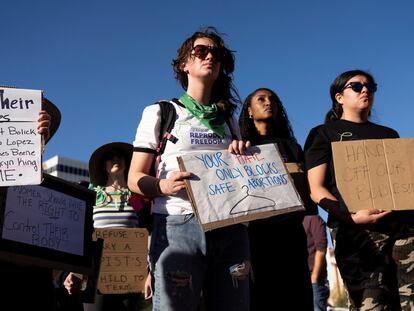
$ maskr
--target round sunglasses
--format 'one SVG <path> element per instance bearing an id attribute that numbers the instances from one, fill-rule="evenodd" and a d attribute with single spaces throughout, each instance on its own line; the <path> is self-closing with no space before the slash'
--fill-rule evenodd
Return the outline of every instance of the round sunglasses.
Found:
<path id="1" fill-rule="evenodd" d="M 209 46 L 200 44 L 198 44 L 192 48 L 193 53 L 191 54 L 198 58 L 202 60 L 206 59 L 208 53 L 211 53 L 214 59 L 214 60 L 219 61 L 223 58 L 223 49 L 216 47 Z"/>
<path id="2" fill-rule="evenodd" d="M 368 82 L 368 83 L 355 82 L 351 82 L 342 89 L 345 90 L 346 88 L 350 88 L 355 92 L 359 93 L 362 91 L 363 87 L 366 87 L 369 93 L 375 93 L 377 90 L 377 84 Z"/>

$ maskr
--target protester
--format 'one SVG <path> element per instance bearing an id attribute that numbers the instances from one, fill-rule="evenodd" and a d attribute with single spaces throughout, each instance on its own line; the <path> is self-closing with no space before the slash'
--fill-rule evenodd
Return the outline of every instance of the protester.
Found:
<path id="1" fill-rule="evenodd" d="M 53 283 L 52 269 L 35 266 L 28 263 L 26 265 L 0 261 L 0 274 L 1 278 L 0 287 L 0 291 L 2 299 L 0 304 L 2 310 L 9 308 L 15 310 L 35 309 L 40 310 L 55 310 L 56 306 L 56 302 Z M 39 113 L 37 124 L 37 130 L 38 134 L 42 135 L 42 143 L 45 144 L 54 136 L 60 124 L 61 116 L 59 109 L 50 101 L 45 97 L 42 96 L 42 109 Z M 0 194 L 3 199 L 8 187 L 0 187 Z M 0 209 L 0 214 L 4 213 Z"/>
<path id="2" fill-rule="evenodd" d="M 254 278 L 251 288 L 251 310 L 313 310 L 312 297 L 312 291 L 307 263 L 306 237 L 302 223 L 304 212 L 294 212 L 265 219 L 251 221 L 249 225 L 249 231 L 252 267 Z M 247 96 L 239 119 L 239 123 L 243 140 L 250 140 L 253 145 L 276 143 L 284 162 L 302 163 L 304 159 L 302 150 L 294 135 L 286 112 L 281 101 L 274 91 L 266 88 L 259 88 Z"/>
<path id="3" fill-rule="evenodd" d="M 93 210 L 93 224 L 94 228 L 134 228 L 139 226 L 138 216 L 136 212 L 129 202 L 131 193 L 127 186 L 127 175 L 131 159 L 133 146 L 129 144 L 121 142 L 113 142 L 104 145 L 96 149 L 91 156 L 89 162 L 89 172 L 91 187 L 96 193 L 96 203 Z M 102 294 L 97 291 L 94 303 L 85 303 L 83 308 L 87 311 L 116 310 L 138 310 L 141 297 L 139 293 L 121 294 Z M 77 277 L 71 272 L 63 283 L 70 294 L 78 291 L 80 283 Z"/>
<path id="4" fill-rule="evenodd" d="M 206 310 L 249 310 L 249 279 L 250 265 L 247 229 L 244 224 L 236 224 L 204 233 L 193 212 L 185 187 L 184 181 L 193 175 L 188 172 L 180 172 L 176 157 L 185 154 L 226 149 L 234 153 L 243 153 L 245 144 L 237 139 L 239 131 L 236 123 L 232 116 L 237 96 L 232 84 L 232 73 L 234 69 L 234 56 L 215 29 L 208 28 L 196 32 L 184 42 L 178 50 L 173 66 L 176 77 L 186 92 L 174 105 L 177 113 L 177 119 L 171 132 L 175 145 L 168 140 L 158 168 L 159 178 L 148 176 L 159 141 L 160 123 L 159 104 L 145 107 L 134 141 L 134 150 L 128 182 L 129 187 L 132 191 L 155 198 L 152 211 L 154 218 L 149 255 L 151 272 L 155 283 L 153 298 L 153 310 L 196 310 L 202 289 Z M 213 139 L 191 139 L 202 135 Z"/>
<path id="5" fill-rule="evenodd" d="M 336 184 L 331 146 L 331 142 L 368 139 L 399 138 L 398 133 L 393 129 L 370 122 L 369 119 L 377 86 L 372 75 L 360 70 L 351 70 L 341 74 L 335 79 L 330 88 L 332 107 L 326 116 L 325 123 L 311 130 L 305 145 L 305 154 L 312 199 L 329 213 L 328 223 L 333 229 L 333 235 L 335 239 L 335 254 L 340 272 L 348 291 L 352 310 L 413 310 L 414 306 L 414 261 L 413 254 L 414 238 L 413 211 L 392 212 L 375 209 L 362 210 L 355 213 L 349 213 L 345 204 L 342 200 Z"/>
<path id="6" fill-rule="evenodd" d="M 326 254 L 327 248 L 327 243 L 326 225 L 323 219 L 318 215 L 308 215 L 304 217 L 303 224 L 307 236 L 308 260 L 308 265 L 311 276 L 313 294 L 314 310 L 317 311 L 326 311 L 328 306 L 329 290 L 329 286 L 327 276 Z"/>

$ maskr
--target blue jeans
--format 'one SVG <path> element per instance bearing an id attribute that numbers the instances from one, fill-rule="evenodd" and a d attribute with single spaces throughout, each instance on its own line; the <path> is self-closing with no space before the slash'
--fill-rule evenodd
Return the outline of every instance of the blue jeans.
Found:
<path id="1" fill-rule="evenodd" d="M 330 293 L 329 286 L 327 280 L 321 280 L 317 282 L 319 283 L 312 283 L 313 294 L 314 306 L 314 310 L 317 311 L 326 311 L 327 309 L 327 301 L 329 297 L 329 291 Z"/>
<path id="2" fill-rule="evenodd" d="M 154 221 L 149 254 L 151 271 L 154 277 L 153 311 L 180 310 L 196 310 L 198 305 L 201 291 L 203 291 L 204 300 L 207 310 L 249 310 L 249 298 L 250 252 L 247 232 L 247 228 L 243 225 L 239 224 L 217 229 L 210 232 L 204 233 L 193 214 L 187 215 L 168 215 L 154 214 Z"/>

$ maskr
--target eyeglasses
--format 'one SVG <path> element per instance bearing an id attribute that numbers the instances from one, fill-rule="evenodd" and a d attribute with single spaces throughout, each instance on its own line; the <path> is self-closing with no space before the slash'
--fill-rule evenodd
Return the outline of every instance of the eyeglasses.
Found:
<path id="1" fill-rule="evenodd" d="M 194 46 L 191 50 L 195 52 L 192 55 L 202 60 L 203 60 L 207 57 L 208 53 L 211 53 L 214 59 L 214 60 L 219 61 L 222 59 L 224 52 L 223 54 L 223 49 L 217 47 L 213 47 L 199 44 L 199 45 Z"/>
<path id="2" fill-rule="evenodd" d="M 368 82 L 368 83 L 355 82 L 351 82 L 342 89 L 350 88 L 354 91 L 359 93 L 362 91 L 363 87 L 366 87 L 369 93 L 375 93 L 377 90 L 377 84 Z"/>

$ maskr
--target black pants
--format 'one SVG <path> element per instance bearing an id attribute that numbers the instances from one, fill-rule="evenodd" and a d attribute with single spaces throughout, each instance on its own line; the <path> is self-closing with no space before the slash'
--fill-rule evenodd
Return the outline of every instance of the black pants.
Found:
<path id="1" fill-rule="evenodd" d="M 287 223 L 279 222 L 275 222 L 263 220 L 250 223 L 249 232 L 251 247 L 251 258 L 254 277 L 251 288 L 251 311 L 262 310 L 290 310 L 313 311 L 313 303 L 312 288 L 307 259 L 308 255 L 306 237 L 302 222 Z"/>
<path id="2" fill-rule="evenodd" d="M 55 291 L 53 283 L 53 275 L 51 269 L 29 266 L 22 266 L 0 261 L 0 276 L 1 280 L 0 291 L 1 295 L 0 310 L 36 310 L 55 311 L 57 307 L 56 304 L 56 300 Z"/>

